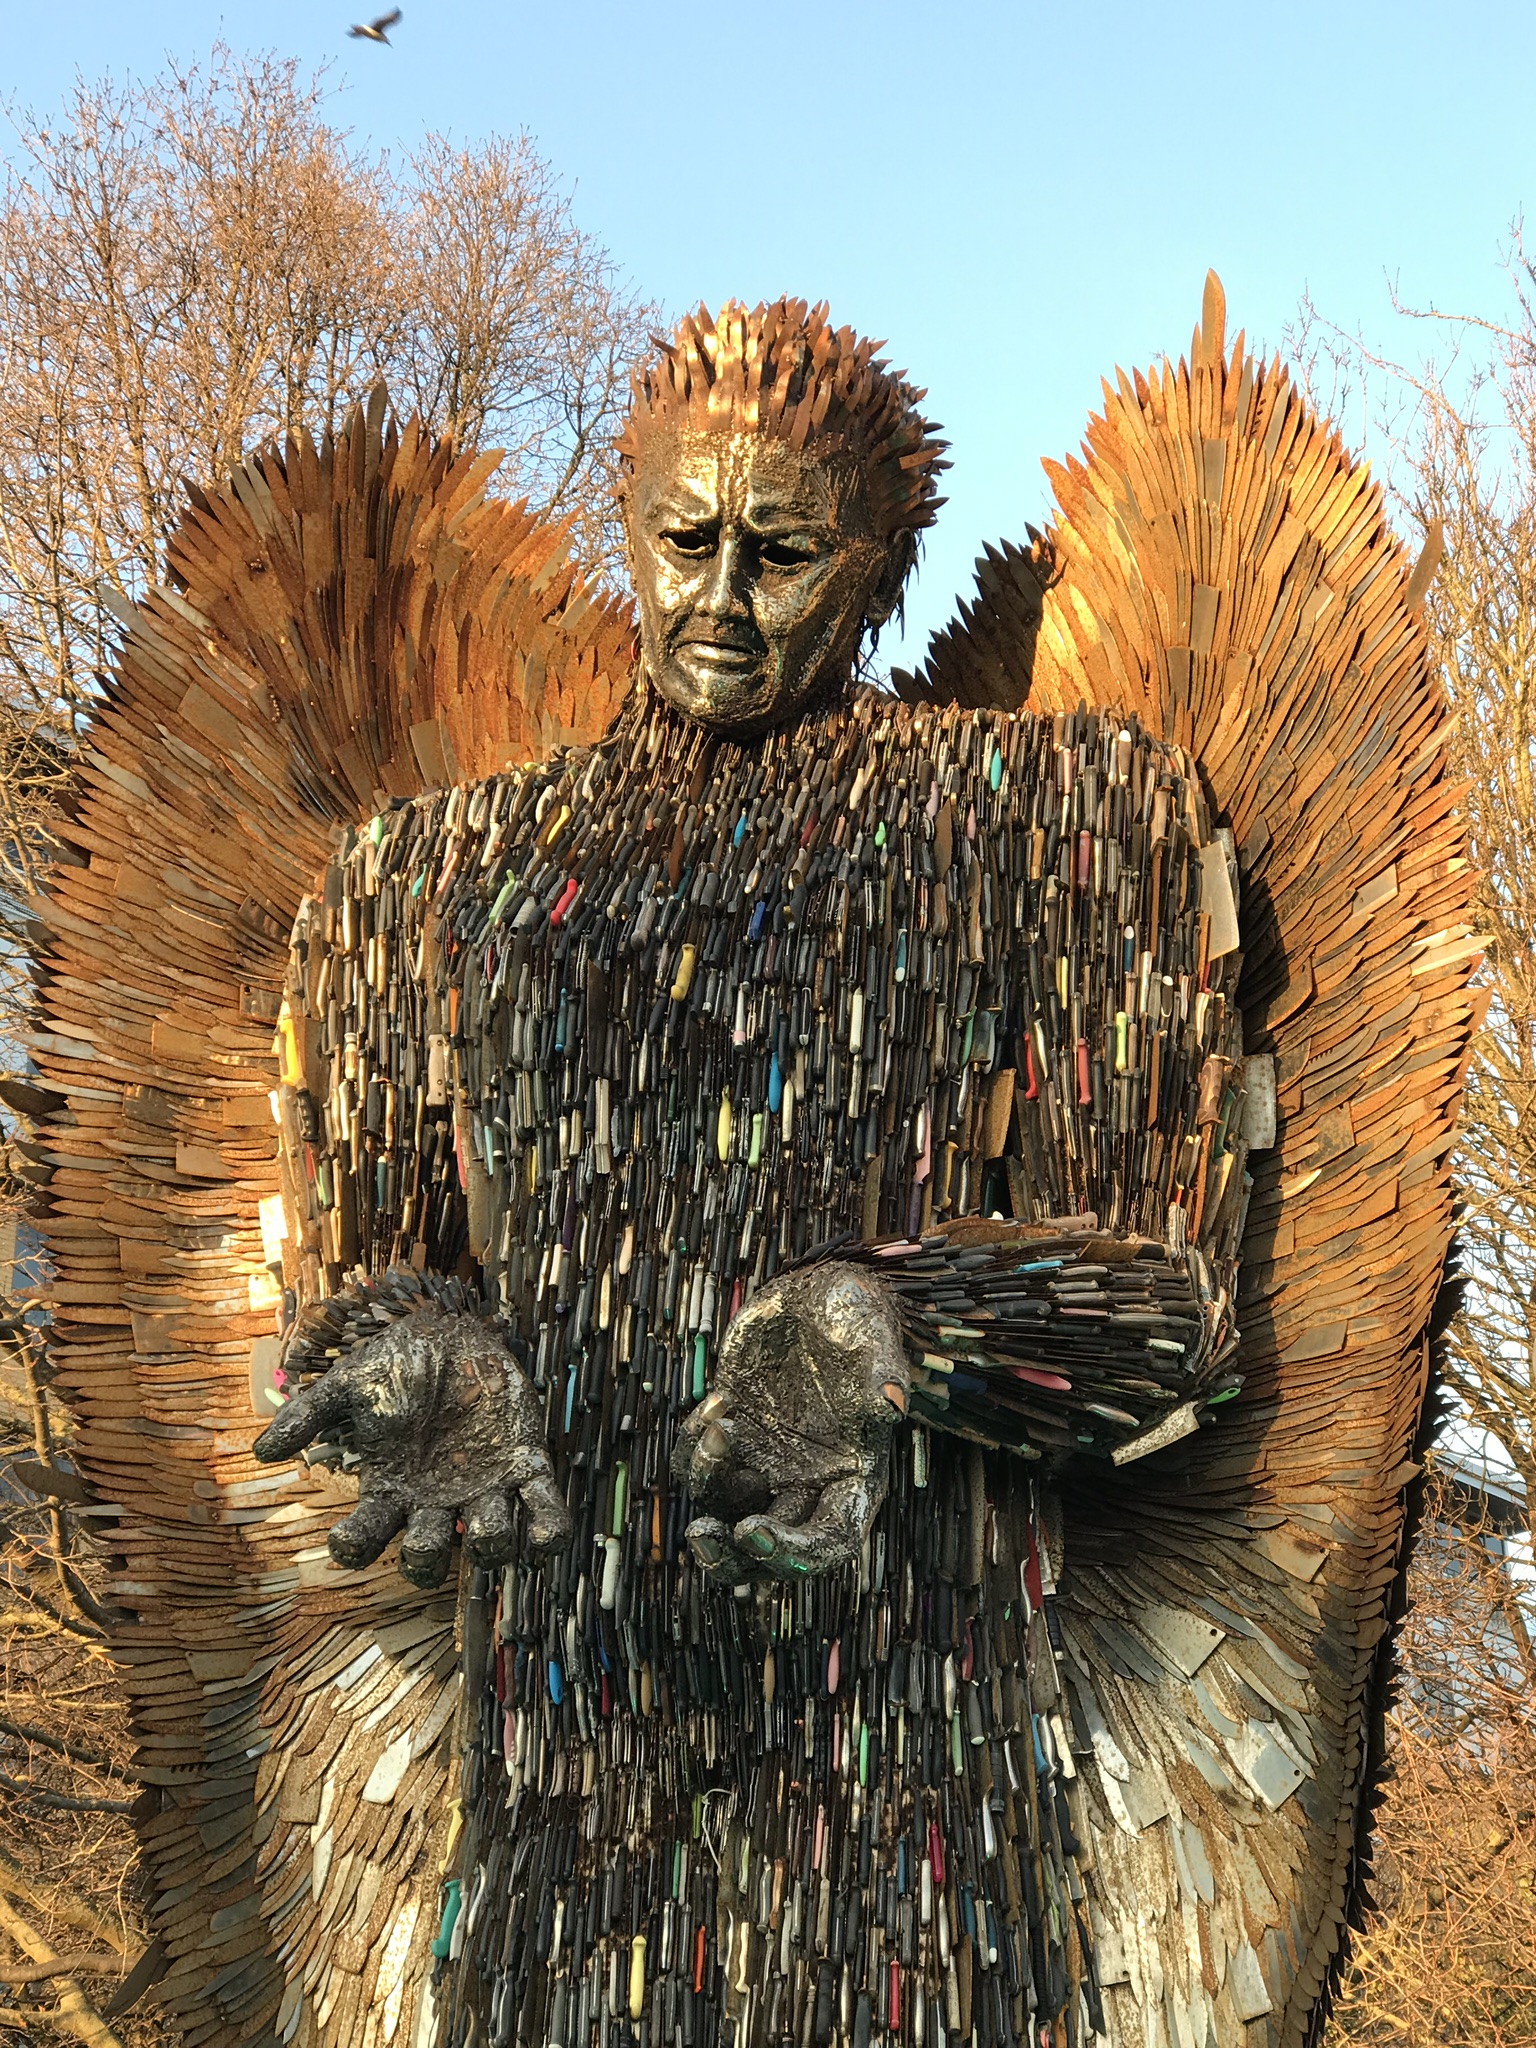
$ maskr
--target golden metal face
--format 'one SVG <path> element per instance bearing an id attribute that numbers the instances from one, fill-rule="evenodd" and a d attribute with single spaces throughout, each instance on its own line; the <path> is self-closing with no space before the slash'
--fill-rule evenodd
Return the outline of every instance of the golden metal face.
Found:
<path id="1" fill-rule="evenodd" d="M 632 575 L 638 599 L 642 658 L 661 694 L 691 718 L 719 730 L 746 732 L 793 717 L 820 686 L 848 679 L 865 623 L 883 620 L 894 604 L 900 581 L 897 551 L 873 530 L 858 465 L 837 451 L 798 451 L 766 433 L 681 431 L 648 437 L 628 493 L 626 511 Z"/>

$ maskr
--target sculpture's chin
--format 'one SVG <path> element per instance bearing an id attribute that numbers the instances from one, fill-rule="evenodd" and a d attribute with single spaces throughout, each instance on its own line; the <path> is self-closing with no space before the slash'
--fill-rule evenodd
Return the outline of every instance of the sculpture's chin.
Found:
<path id="1" fill-rule="evenodd" d="M 676 662 L 651 672 L 659 693 L 683 715 L 712 731 L 743 738 L 789 722 L 799 714 L 814 691 L 813 683 L 798 680 L 793 686 L 780 677 L 757 670 L 701 674 Z"/>
<path id="2" fill-rule="evenodd" d="M 668 664 L 656 678 L 661 694 L 686 717 L 711 729 L 725 732 L 753 730 L 774 722 L 795 707 L 783 703 L 784 693 L 758 670 L 704 674 L 678 663 Z"/>

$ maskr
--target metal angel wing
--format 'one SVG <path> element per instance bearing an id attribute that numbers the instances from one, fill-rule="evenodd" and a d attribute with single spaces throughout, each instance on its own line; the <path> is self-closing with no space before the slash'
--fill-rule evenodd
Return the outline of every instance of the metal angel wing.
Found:
<path id="1" fill-rule="evenodd" d="M 1279 368 L 1224 346 L 1222 289 L 1212 276 L 1188 362 L 1107 385 L 1080 459 L 1048 466 L 1060 506 L 1049 534 L 983 558 L 977 597 L 933 643 L 923 672 L 898 682 L 910 696 L 1065 713 L 1083 701 L 1132 713 L 1197 760 L 1215 817 L 1233 830 L 1241 866 L 1245 1049 L 1276 1060 L 1279 1143 L 1254 1160 L 1240 1299 L 1242 1393 L 1172 1483 L 1151 1463 L 1068 1497 L 1064 1629 L 1080 1759 L 1094 1807 L 1109 2038 L 1161 2048 L 1287 2048 L 1316 2038 L 1359 1890 L 1409 1500 L 1429 1382 L 1429 1325 L 1453 1228 L 1449 1159 L 1460 1087 L 1483 1003 L 1467 983 L 1478 951 L 1469 926 L 1470 879 L 1446 754 L 1447 714 L 1401 547 L 1387 527 L 1380 491 Z"/>
<path id="2" fill-rule="evenodd" d="M 189 2043 L 382 2043 L 410 2037 L 415 1990 L 405 1963 L 420 1914 L 434 1909 L 450 1799 L 449 1750 L 458 1686 L 452 1599 L 413 1594 L 390 1568 L 342 1582 L 326 1566 L 327 1478 L 256 1465 L 261 1352 L 282 1287 L 272 1039 L 295 910 L 340 831 L 424 788 L 531 759 L 601 731 L 630 685 L 630 621 L 571 566 L 564 531 L 483 493 L 496 458 L 462 459 L 415 428 L 387 426 L 382 390 L 332 438 L 271 448 L 192 506 L 170 547 L 167 582 L 127 614 L 115 676 L 84 744 L 45 919 L 35 1060 L 57 1103 L 43 1136 L 53 1168 L 45 1227 L 57 1271 L 48 1293 L 57 1381 L 78 1415 L 77 1459 L 101 1500 L 116 1504 L 114 1598 L 130 1617 L 112 1640 L 154 1805 L 140 1833 L 169 1967 L 160 1989 Z"/>

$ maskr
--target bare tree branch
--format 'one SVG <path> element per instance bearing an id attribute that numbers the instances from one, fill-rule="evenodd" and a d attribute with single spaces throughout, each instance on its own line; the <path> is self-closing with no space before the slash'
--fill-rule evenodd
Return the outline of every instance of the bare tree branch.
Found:
<path id="1" fill-rule="evenodd" d="M 7 1735 L 26 1742 L 40 1744 L 78 1764 L 120 1778 L 132 1775 L 101 1752 L 56 1735 L 37 1725 L 16 1722 L 0 1715 L 0 1735 Z"/>
<path id="2" fill-rule="evenodd" d="M 60 1997 L 55 2017 L 58 2023 L 91 2048 L 124 2048 L 121 2039 L 100 2016 L 74 1974 L 63 1974 L 60 1979 Z M 61 1960 L 44 1937 L 21 1916 L 7 1899 L 0 1895 L 0 1928 L 17 1946 L 36 1963 L 49 1966 L 50 1975 L 58 1974 Z"/>
<path id="3" fill-rule="evenodd" d="M 1388 1728 L 1389 1775 L 1376 1827 L 1375 1910 L 1359 1943 L 1326 2037 L 1331 2048 L 1402 2048 L 1402 2044 L 1477 2042 L 1480 2048 L 1522 2048 L 1536 2037 L 1536 1955 L 1529 1937 L 1536 1906 L 1536 1722 L 1531 1713 L 1530 1645 L 1496 1533 L 1456 1490 L 1436 1479 L 1411 1580 L 1412 1601 L 1401 1647 L 1402 1689 Z"/>
<path id="4" fill-rule="evenodd" d="M 30 1966 L 16 1966 L 0 1967 L 0 1984 L 25 1985 L 71 1975 L 121 1975 L 124 1959 L 111 1953 L 57 1956 L 51 1963 L 35 1963 Z"/>

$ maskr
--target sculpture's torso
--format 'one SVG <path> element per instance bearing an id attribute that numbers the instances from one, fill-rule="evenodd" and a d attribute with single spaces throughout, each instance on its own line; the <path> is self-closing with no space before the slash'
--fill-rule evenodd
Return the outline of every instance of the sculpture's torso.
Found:
<path id="1" fill-rule="evenodd" d="M 1043 1603 L 1052 1568 L 1028 1465 L 921 1431 L 905 1436 L 863 1573 L 739 1595 L 709 1582 L 690 1559 L 668 1463 L 677 1424 L 705 1387 L 719 1333 L 746 1295 L 822 1240 L 910 1231 L 1008 1201 L 999 1165 L 1030 990 L 1016 934 L 1036 931 L 1061 844 L 1074 865 L 1084 799 L 1058 787 L 1049 723 L 908 711 L 866 696 L 753 747 L 720 744 L 662 712 L 632 714 L 593 752 L 399 813 L 327 882 L 332 949 L 301 921 L 298 961 L 336 1115 L 313 1152 L 351 1163 L 318 1211 L 317 1250 L 332 1271 L 406 1258 L 449 1272 L 468 1250 L 504 1303 L 547 1408 L 549 1443 L 577 1522 L 575 1543 L 549 1566 L 515 1566 L 473 1590 L 468 1633 L 482 1680 L 465 1760 L 462 1910 L 436 1994 L 446 2042 L 823 2043 L 831 2039 L 1077 2040 L 1096 2002 L 1064 1696 Z M 1074 959 L 1118 955 L 1118 924 L 1098 929 L 1101 872 L 1051 942 Z M 1114 1161 L 1072 1157 L 1056 1205 L 1087 1206 L 1116 1184 Z"/>

